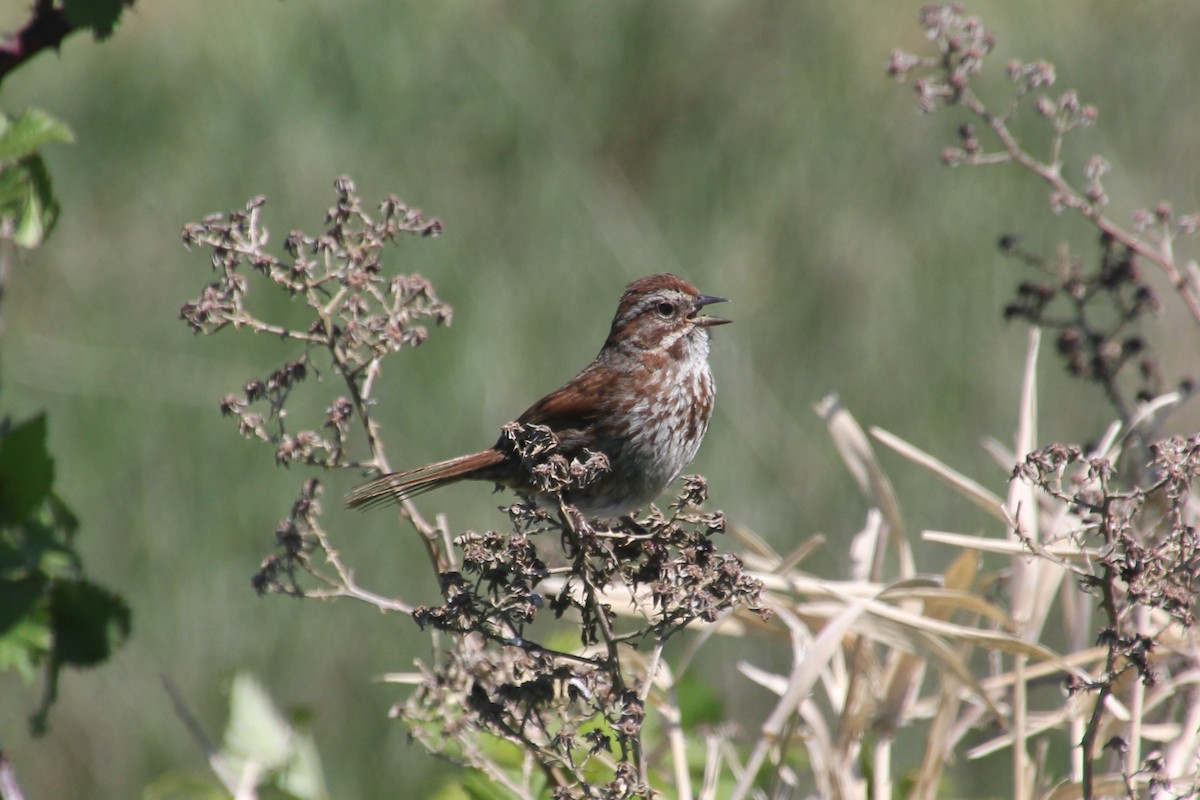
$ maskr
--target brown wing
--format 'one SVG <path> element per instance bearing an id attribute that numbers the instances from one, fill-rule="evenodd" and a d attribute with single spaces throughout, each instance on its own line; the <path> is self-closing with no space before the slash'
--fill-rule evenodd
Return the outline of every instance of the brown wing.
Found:
<path id="1" fill-rule="evenodd" d="M 595 427 L 599 418 L 608 412 L 603 398 L 613 390 L 604 374 L 591 365 L 564 386 L 541 399 L 522 414 L 516 421 L 523 424 L 537 424 L 549 427 L 559 439 L 562 450 L 568 455 L 596 440 Z"/>

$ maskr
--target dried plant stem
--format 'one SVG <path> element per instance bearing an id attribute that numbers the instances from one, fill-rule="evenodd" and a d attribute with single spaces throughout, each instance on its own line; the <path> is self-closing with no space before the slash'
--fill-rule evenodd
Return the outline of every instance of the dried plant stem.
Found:
<path id="1" fill-rule="evenodd" d="M 0 800 L 24 800 L 25 797 L 18 782 L 11 762 L 4 753 L 0 750 Z"/>
<path id="2" fill-rule="evenodd" d="M 690 800 L 693 796 L 687 749 L 687 735 L 683 728 L 674 678 L 666 664 L 661 661 L 662 651 L 666 641 L 660 640 L 656 645 L 647 672 L 646 683 L 648 687 L 654 680 L 655 674 L 661 674 L 658 698 L 653 704 L 660 716 L 662 728 L 670 746 L 674 786 L 679 800 Z M 650 696 L 649 692 L 641 699 L 648 700 Z"/>
<path id="3" fill-rule="evenodd" d="M 1017 654 L 1014 659 L 1013 710 L 1012 722 L 1013 742 L 1013 762 L 1014 800 L 1026 800 L 1030 795 L 1030 774 L 1028 758 L 1026 734 L 1028 722 L 1027 717 L 1028 703 L 1026 678 L 1025 673 L 1027 658 L 1024 654 Z"/>
<path id="4" fill-rule="evenodd" d="M 561 511 L 566 524 L 566 529 L 574 539 L 575 559 L 574 573 L 581 581 L 584 592 L 583 600 L 588 616 L 595 624 L 607 655 L 606 663 L 602 666 L 611 677 L 613 695 L 619 697 L 624 696 L 627 688 L 620 662 L 618 639 L 612 628 L 610 618 L 611 609 L 602 600 L 602 593 L 593 581 L 588 559 L 588 549 L 582 541 L 580 528 L 584 528 L 591 535 L 590 525 L 570 509 L 562 506 Z M 644 777 L 648 771 L 640 744 L 640 737 L 620 737 L 624 760 L 635 762 Z"/>
<path id="5" fill-rule="evenodd" d="M 893 796 L 891 769 L 892 755 L 892 743 L 893 739 L 891 735 L 880 735 L 872 749 L 872 797 L 889 798 Z"/>
<path id="6" fill-rule="evenodd" d="M 330 541 L 327 533 L 320 525 L 312 525 L 312 532 L 320 545 L 320 549 L 328 563 L 333 567 L 337 574 L 336 579 L 318 574 L 331 588 L 326 590 L 319 589 L 306 592 L 307 596 L 320 599 L 344 597 L 362 601 L 381 610 L 411 614 L 414 610 L 412 606 L 401 601 L 384 597 L 359 586 L 354 577 L 353 570 L 348 567 Z"/>
<path id="7" fill-rule="evenodd" d="M 1084 800 L 1092 800 L 1093 796 L 1095 780 L 1094 771 L 1094 756 L 1096 740 L 1103 717 L 1104 706 L 1112 690 L 1110 682 L 1104 681 L 1097 692 L 1094 706 L 1084 731 L 1084 736 L 1080 743 L 1083 758 L 1081 794 Z"/>
<path id="8" fill-rule="evenodd" d="M 1056 131 L 1050 163 L 1044 163 L 1027 152 L 1008 128 L 1007 115 L 999 116 L 992 114 L 970 88 L 966 87 L 961 90 L 957 98 L 958 102 L 986 123 L 1002 144 L 1006 156 L 1037 175 L 1053 188 L 1057 200 L 1064 206 L 1077 211 L 1104 233 L 1119 241 L 1161 269 L 1174 289 L 1178 292 L 1195 320 L 1200 324 L 1200 290 L 1193 281 L 1183 274 L 1174 261 L 1170 236 L 1165 236 L 1157 247 L 1122 228 L 1102 213 L 1099 205 L 1080 194 L 1062 175 L 1062 164 L 1060 155 L 1062 131 Z M 996 163 L 999 159 L 981 156 L 978 161 L 968 163 Z"/>
<path id="9" fill-rule="evenodd" d="M 538 800 L 539 795 L 529 788 L 528 781 L 523 785 L 516 783 L 510 776 L 507 770 L 501 767 L 491 758 L 486 755 L 475 740 L 467 737 L 461 737 L 460 741 L 464 750 L 464 756 L 468 762 L 516 796 L 520 800 Z"/>
<path id="10" fill-rule="evenodd" d="M 716 793 L 721 769 L 724 738 L 714 733 L 710 733 L 705 736 L 705 763 L 701 789 L 698 800 L 716 800 Z"/>
<path id="11" fill-rule="evenodd" d="M 299 341 L 314 345 L 323 345 L 327 342 L 324 337 L 286 328 L 260 320 L 244 312 L 238 312 L 229 316 L 228 321 L 235 327 L 245 327 L 256 333 L 265 334 L 281 338 Z"/>
<path id="12" fill-rule="evenodd" d="M 670 749 L 674 784 L 679 800 L 691 800 L 693 793 L 687 754 L 687 742 L 677 698 L 675 680 L 669 668 L 662 658 L 666 640 L 660 636 L 657 640 L 648 661 L 644 666 L 645 676 L 639 696 L 643 703 L 649 702 L 654 695 L 653 705 L 660 717 L 662 728 Z M 658 683 L 658 692 L 652 691 Z"/>

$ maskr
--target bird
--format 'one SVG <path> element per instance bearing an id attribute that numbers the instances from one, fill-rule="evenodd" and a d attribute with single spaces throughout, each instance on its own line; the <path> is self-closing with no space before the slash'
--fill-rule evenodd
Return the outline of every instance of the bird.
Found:
<path id="1" fill-rule="evenodd" d="M 613 519 L 624 517 L 655 499 L 694 458 L 706 433 L 714 409 L 715 385 L 709 363 L 711 328 L 732 322 L 728 319 L 699 313 L 702 308 L 728 299 L 703 293 L 680 277 L 663 272 L 630 281 L 620 299 L 607 338 L 595 359 L 564 386 L 540 399 L 517 418 L 517 424 L 547 426 L 558 440 L 558 452 L 568 459 L 582 456 L 585 449 L 606 455 L 609 469 L 587 485 L 568 487 L 561 498 L 588 518 Z M 488 449 L 401 472 L 388 473 L 354 489 L 345 499 L 347 507 L 362 509 L 393 501 L 397 502 L 463 480 L 488 481 L 530 497 L 538 493 L 510 438 L 504 435 Z"/>

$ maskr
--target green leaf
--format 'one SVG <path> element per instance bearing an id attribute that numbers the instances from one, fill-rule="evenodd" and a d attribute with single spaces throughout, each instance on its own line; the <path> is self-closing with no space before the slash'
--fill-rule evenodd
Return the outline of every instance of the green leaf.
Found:
<path id="1" fill-rule="evenodd" d="M 306 734 L 298 734 L 294 740 L 292 757 L 279 778 L 278 783 L 281 789 L 300 800 L 327 800 L 328 794 L 325 787 L 322 767 L 318 751 L 312 737 Z"/>
<path id="2" fill-rule="evenodd" d="M 472 770 L 467 772 L 462 776 L 461 787 L 470 800 L 513 800 L 517 796 L 501 784 L 479 771 Z"/>
<path id="3" fill-rule="evenodd" d="M 39 246 L 53 228 L 59 216 L 59 205 L 53 194 L 50 176 L 37 150 L 48 144 L 73 141 L 73 134 L 66 125 L 38 109 L 29 109 L 12 118 L 0 114 L 0 186 L 0 219 L 9 221 L 12 231 L 12 240 L 21 247 L 32 248 Z"/>
<path id="4" fill-rule="evenodd" d="M 267 769 L 275 769 L 282 765 L 290 755 L 291 743 L 294 735 L 291 726 L 275 706 L 265 689 L 258 680 L 246 673 L 238 673 L 233 680 L 230 703 L 230 719 L 225 733 L 223 749 L 229 756 L 245 761 L 253 761 Z"/>
<path id="5" fill-rule="evenodd" d="M 16 626 L 25 618 L 33 614 L 41 603 L 45 592 L 46 581 L 42 576 L 37 575 L 14 580 L 0 580 L 0 637 L 6 635 L 8 631 Z"/>
<path id="6" fill-rule="evenodd" d="M 23 521 L 45 502 L 49 494 L 53 480 L 53 462 L 46 448 L 46 420 L 44 414 L 40 414 L 11 428 L 0 440 L 0 525 L 14 525 Z"/>
<path id="7" fill-rule="evenodd" d="M 429 800 L 472 800 L 467 791 L 463 788 L 461 780 L 457 777 L 445 780 L 436 790 L 434 794 L 429 797 Z"/>
<path id="8" fill-rule="evenodd" d="M 48 499 L 53 527 L 57 529 L 63 531 L 69 541 L 77 532 L 79 528 L 79 522 L 78 518 L 59 496 L 52 491 Z"/>
<path id="9" fill-rule="evenodd" d="M 54 143 L 72 143 L 74 139 L 71 129 L 65 124 L 39 109 L 28 109 L 12 118 L 0 113 L 0 162 L 15 160 L 36 154 L 41 147 Z"/>
<path id="10" fill-rule="evenodd" d="M 269 773 L 268 778 L 259 784 L 259 798 L 295 798 L 299 800 L 326 800 L 328 793 L 325 787 L 322 768 L 316 746 L 310 736 L 296 731 L 275 706 L 265 689 L 255 678 L 245 673 L 239 673 L 234 677 L 230 702 L 230 718 L 224 737 L 223 756 L 235 773 L 242 773 L 250 761 L 257 765 L 256 769 Z"/>
<path id="11" fill-rule="evenodd" d="M 77 553 L 62 541 L 59 529 L 46 525 L 40 517 L 29 517 L 19 526 L 0 531 L 0 580 L 13 580 L 23 578 L 35 573 L 48 578 L 72 578 L 78 575 L 81 566 Z"/>
<path id="12" fill-rule="evenodd" d="M 98 41 L 110 37 L 123 11 L 123 0 L 64 0 L 63 9 L 68 21 L 77 26 L 90 28 Z"/>
<path id="13" fill-rule="evenodd" d="M 229 793 L 216 781 L 179 773 L 168 773 L 159 777 L 143 789 L 142 796 L 143 800 L 228 800 Z"/>
<path id="14" fill-rule="evenodd" d="M 20 246 L 29 249 L 37 248 L 51 232 L 58 219 L 60 208 L 53 194 L 49 175 L 40 156 L 34 155 L 25 157 L 0 173 L 0 219 L 11 219 L 13 229 L 12 240 Z"/>
<path id="15" fill-rule="evenodd" d="M 516 769 L 520 769 L 524 763 L 525 752 L 516 744 L 494 734 L 486 734 L 480 738 L 479 744 L 488 758 L 494 761 L 501 767 Z"/>
<path id="16" fill-rule="evenodd" d="M 52 645 L 52 632 L 47 613 L 42 609 L 45 581 L 38 576 L 16 581 L 0 581 L 0 670 L 16 669 L 26 682 L 32 681 L 36 674 L 36 668 L 50 652 Z"/>
<path id="17" fill-rule="evenodd" d="M 57 580 L 52 587 L 50 607 L 54 638 L 54 656 L 57 663 L 78 667 L 92 666 L 108 659 L 114 649 L 128 638 L 131 627 L 131 616 L 128 606 L 120 597 L 97 585 L 85 580 Z"/>

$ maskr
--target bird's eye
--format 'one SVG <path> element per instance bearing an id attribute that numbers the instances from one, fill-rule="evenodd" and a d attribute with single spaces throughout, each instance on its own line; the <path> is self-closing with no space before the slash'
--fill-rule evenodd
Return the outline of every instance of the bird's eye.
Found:
<path id="1" fill-rule="evenodd" d="M 675 311 L 675 307 L 672 303 L 666 302 L 662 302 L 657 305 L 656 309 L 659 315 L 665 318 L 668 318 L 674 315 Z"/>

